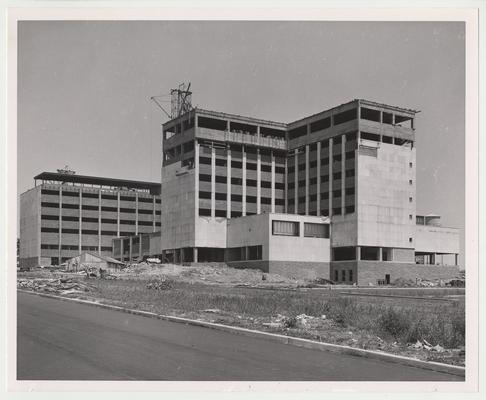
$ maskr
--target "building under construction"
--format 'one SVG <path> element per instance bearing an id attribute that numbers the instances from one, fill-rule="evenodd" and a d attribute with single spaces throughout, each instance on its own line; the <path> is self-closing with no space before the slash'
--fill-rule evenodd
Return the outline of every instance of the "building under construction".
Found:
<path id="1" fill-rule="evenodd" d="M 225 262 L 231 265 L 253 267 L 294 276 L 320 276 L 340 282 L 361 283 L 392 280 L 398 277 L 446 277 L 457 273 L 457 256 L 459 252 L 459 233 L 457 229 L 440 226 L 439 219 L 416 216 L 416 111 L 359 99 L 288 124 L 195 108 L 163 124 L 163 163 L 161 177 L 161 223 L 160 252 L 163 258 L 176 262 Z"/>

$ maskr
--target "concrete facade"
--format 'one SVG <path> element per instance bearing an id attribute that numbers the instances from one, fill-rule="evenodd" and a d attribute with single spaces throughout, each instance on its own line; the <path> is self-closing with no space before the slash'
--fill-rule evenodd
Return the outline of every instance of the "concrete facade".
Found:
<path id="1" fill-rule="evenodd" d="M 163 125 L 163 141 L 162 192 L 167 191 L 168 215 L 163 214 L 161 248 L 183 261 L 181 254 L 193 253 L 191 260 L 203 261 L 199 254 L 204 251 L 204 261 L 221 262 L 235 241 L 246 242 L 245 247 L 262 245 L 262 260 L 250 260 L 266 270 L 277 263 L 286 271 L 285 262 L 300 263 L 303 271 L 303 263 L 329 263 L 329 277 L 344 262 L 353 262 L 354 267 L 337 281 L 361 284 L 359 268 L 371 271 L 369 262 L 374 262 L 377 282 L 390 265 L 443 264 L 457 264 L 458 242 L 457 230 L 418 227 L 416 217 L 416 161 L 415 138 L 416 131 L 415 110 L 392 106 L 359 99 L 287 124 L 199 109 L 195 109 Z M 332 233 L 326 255 L 316 248 L 303 252 L 297 250 L 302 247 L 301 238 L 289 237 L 267 240 L 267 228 L 254 226 L 251 236 L 244 230 L 253 218 L 239 222 L 238 218 L 267 213 L 301 216 L 330 217 Z M 187 194 L 190 198 L 170 197 L 173 191 Z M 436 224 L 438 216 L 428 216 L 423 222 Z M 183 225 L 187 231 L 183 239 L 177 235 Z M 180 216 L 182 207 L 188 207 L 187 214 Z M 164 232 L 177 232 L 166 238 Z M 233 266 L 241 262 L 233 259 Z"/>
<path id="2" fill-rule="evenodd" d="M 35 177 L 36 186 L 20 196 L 20 265 L 28 267 L 40 265 L 57 265 L 86 251 L 95 252 L 103 256 L 110 256 L 112 252 L 112 237 L 129 236 L 144 232 L 153 232 L 160 229 L 160 185 L 152 183 L 56 173 L 43 173 Z"/>

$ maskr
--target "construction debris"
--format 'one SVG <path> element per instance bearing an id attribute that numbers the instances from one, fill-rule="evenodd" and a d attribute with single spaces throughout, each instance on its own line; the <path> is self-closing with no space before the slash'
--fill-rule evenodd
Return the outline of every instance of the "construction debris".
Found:
<path id="1" fill-rule="evenodd" d="M 147 289 L 164 290 L 169 290 L 173 288 L 174 281 L 170 279 L 165 278 L 161 278 L 153 280 L 150 281 L 146 286 Z"/>
<path id="2" fill-rule="evenodd" d="M 76 294 L 88 292 L 96 290 L 94 286 L 88 284 L 71 278 L 43 279 L 17 279 L 17 288 L 47 293 L 64 295 L 71 294 Z"/>

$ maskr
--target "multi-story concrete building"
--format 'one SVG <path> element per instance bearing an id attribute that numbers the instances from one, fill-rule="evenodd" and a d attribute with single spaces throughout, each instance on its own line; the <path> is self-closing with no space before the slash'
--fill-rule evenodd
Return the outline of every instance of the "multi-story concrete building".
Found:
<path id="1" fill-rule="evenodd" d="M 458 231 L 449 229 L 451 241 L 439 247 L 429 235 L 443 235 L 443 228 L 437 227 L 435 233 L 422 234 L 416 223 L 416 189 L 415 116 L 417 111 L 363 100 L 353 101 L 288 124 L 198 109 L 194 110 L 163 124 L 162 208 L 161 253 L 177 262 L 208 261 L 231 262 L 230 238 L 236 240 L 229 230 L 234 218 L 269 213 L 283 213 L 311 217 L 329 217 L 331 224 L 328 256 L 321 255 L 311 260 L 321 276 L 344 282 L 359 282 L 379 276 L 388 281 L 416 269 L 416 263 L 436 261 L 435 257 L 420 257 L 424 254 L 458 253 Z M 310 249 L 305 241 L 287 242 L 297 258 L 305 259 Z M 445 268 L 430 270 L 437 274 L 454 272 Z M 283 253 L 268 261 L 287 261 Z M 244 243 L 246 235 L 255 236 L 251 229 L 238 239 Z M 296 261 L 295 268 L 301 268 Z"/>
<path id="2" fill-rule="evenodd" d="M 145 182 L 77 175 L 73 174 L 44 172 L 34 177 L 35 187 L 20 195 L 20 266 L 28 266 L 58 264 L 78 255 L 84 251 L 91 251 L 104 256 L 112 256 L 112 239 L 116 237 L 160 231 L 160 183 Z"/>

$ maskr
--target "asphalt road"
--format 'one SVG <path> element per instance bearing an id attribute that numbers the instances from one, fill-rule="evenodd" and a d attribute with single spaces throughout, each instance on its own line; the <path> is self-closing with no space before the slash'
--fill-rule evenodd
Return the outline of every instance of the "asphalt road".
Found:
<path id="1" fill-rule="evenodd" d="M 191 380 L 212 381 L 216 380 L 275 381 L 421 381 L 464 380 L 461 377 L 359 357 L 342 355 L 290 346 L 258 338 L 252 338 L 219 331 L 160 320 L 22 293 L 18 293 L 17 362 L 17 380 Z"/>

